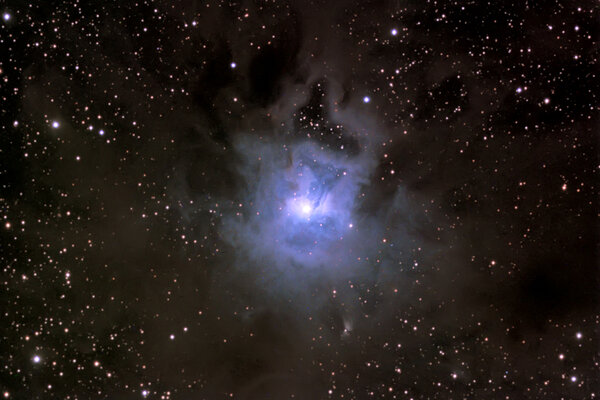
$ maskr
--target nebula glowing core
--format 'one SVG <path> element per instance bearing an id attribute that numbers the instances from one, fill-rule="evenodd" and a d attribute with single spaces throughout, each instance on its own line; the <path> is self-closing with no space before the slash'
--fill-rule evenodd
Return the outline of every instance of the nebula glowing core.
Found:
<path id="1" fill-rule="evenodd" d="M 251 205 L 251 211 L 243 218 L 227 221 L 227 234 L 236 248 L 242 250 L 249 260 L 266 261 L 285 270 L 291 266 L 310 268 L 326 265 L 330 267 L 349 263 L 353 256 L 354 242 L 360 234 L 357 228 L 355 213 L 359 204 L 361 188 L 368 180 L 372 162 L 362 154 L 352 156 L 320 147 L 308 141 L 284 145 L 277 143 L 258 143 L 249 137 L 238 142 L 238 150 L 245 155 L 245 163 L 239 168 L 247 186 L 247 203 Z"/>

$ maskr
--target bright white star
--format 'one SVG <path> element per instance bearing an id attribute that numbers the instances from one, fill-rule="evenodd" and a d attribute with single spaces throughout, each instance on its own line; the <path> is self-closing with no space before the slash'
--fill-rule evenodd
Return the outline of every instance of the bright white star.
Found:
<path id="1" fill-rule="evenodd" d="M 303 219 L 306 218 L 310 218 L 314 214 L 315 210 L 310 200 L 306 198 L 302 197 L 297 197 L 299 198 L 293 197 L 295 198 L 290 199 L 288 203 L 288 209 L 289 215 L 294 215 Z"/>

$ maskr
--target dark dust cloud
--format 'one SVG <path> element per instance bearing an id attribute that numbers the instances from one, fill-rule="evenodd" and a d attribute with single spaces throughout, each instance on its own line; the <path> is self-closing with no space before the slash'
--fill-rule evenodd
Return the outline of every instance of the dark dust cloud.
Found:
<path id="1" fill-rule="evenodd" d="M 1 287 L 0 396 L 13 399 L 594 399 L 600 386 L 598 287 L 598 9 L 592 1 L 544 2 L 329 1 L 15 1 L 0 4 L 0 126 Z"/>

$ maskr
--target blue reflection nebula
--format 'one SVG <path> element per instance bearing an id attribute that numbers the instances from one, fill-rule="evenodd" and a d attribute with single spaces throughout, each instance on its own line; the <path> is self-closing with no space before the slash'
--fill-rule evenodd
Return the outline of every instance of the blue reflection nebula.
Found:
<path id="1" fill-rule="evenodd" d="M 311 267 L 327 264 L 339 264 L 353 252 L 346 236 L 356 229 L 352 216 L 357 206 L 356 202 L 362 184 L 367 181 L 370 169 L 363 158 L 321 148 L 312 142 L 304 142 L 287 145 L 257 142 L 252 139 L 247 139 L 238 143 L 238 150 L 243 153 L 246 159 L 240 170 L 247 186 L 247 202 L 253 206 L 245 219 L 230 219 L 226 224 L 227 236 L 234 245 L 251 259 L 265 261 L 283 267 L 291 265 Z"/>
<path id="2" fill-rule="evenodd" d="M 336 188 L 347 175 L 345 171 L 337 166 L 327 157 L 322 154 L 316 153 L 308 146 L 302 146 L 294 154 L 292 160 L 293 164 L 291 168 L 293 172 L 285 178 L 290 189 L 287 193 L 284 193 L 285 203 L 283 221 L 287 228 L 283 232 L 287 245 L 300 250 L 311 250 L 321 242 L 339 240 L 343 235 L 343 227 L 348 225 L 345 220 L 349 213 L 337 208 L 336 205 L 340 203 L 340 199 L 336 198 Z M 349 207 L 348 203 L 342 206 Z"/>

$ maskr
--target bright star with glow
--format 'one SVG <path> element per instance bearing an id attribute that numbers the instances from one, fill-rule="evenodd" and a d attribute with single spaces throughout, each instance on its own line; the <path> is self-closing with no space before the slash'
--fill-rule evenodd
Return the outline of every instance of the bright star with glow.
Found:
<path id="1" fill-rule="evenodd" d="M 308 204 L 306 204 L 302 206 L 302 212 L 305 214 L 310 214 L 311 210 L 312 212 L 312 207 Z"/>
<path id="2" fill-rule="evenodd" d="M 4 13 L 3 16 L 4 21 L 9 21 L 11 19 L 11 15 L 8 13 Z"/>
<path id="3" fill-rule="evenodd" d="M 288 203 L 288 215 L 293 217 L 308 218 L 316 211 L 312 204 L 310 200 L 304 197 L 293 197 Z"/>
<path id="4" fill-rule="evenodd" d="M 369 96 L 364 96 L 363 98 L 363 102 L 365 103 L 369 103 L 371 99 L 370 98 Z"/>

